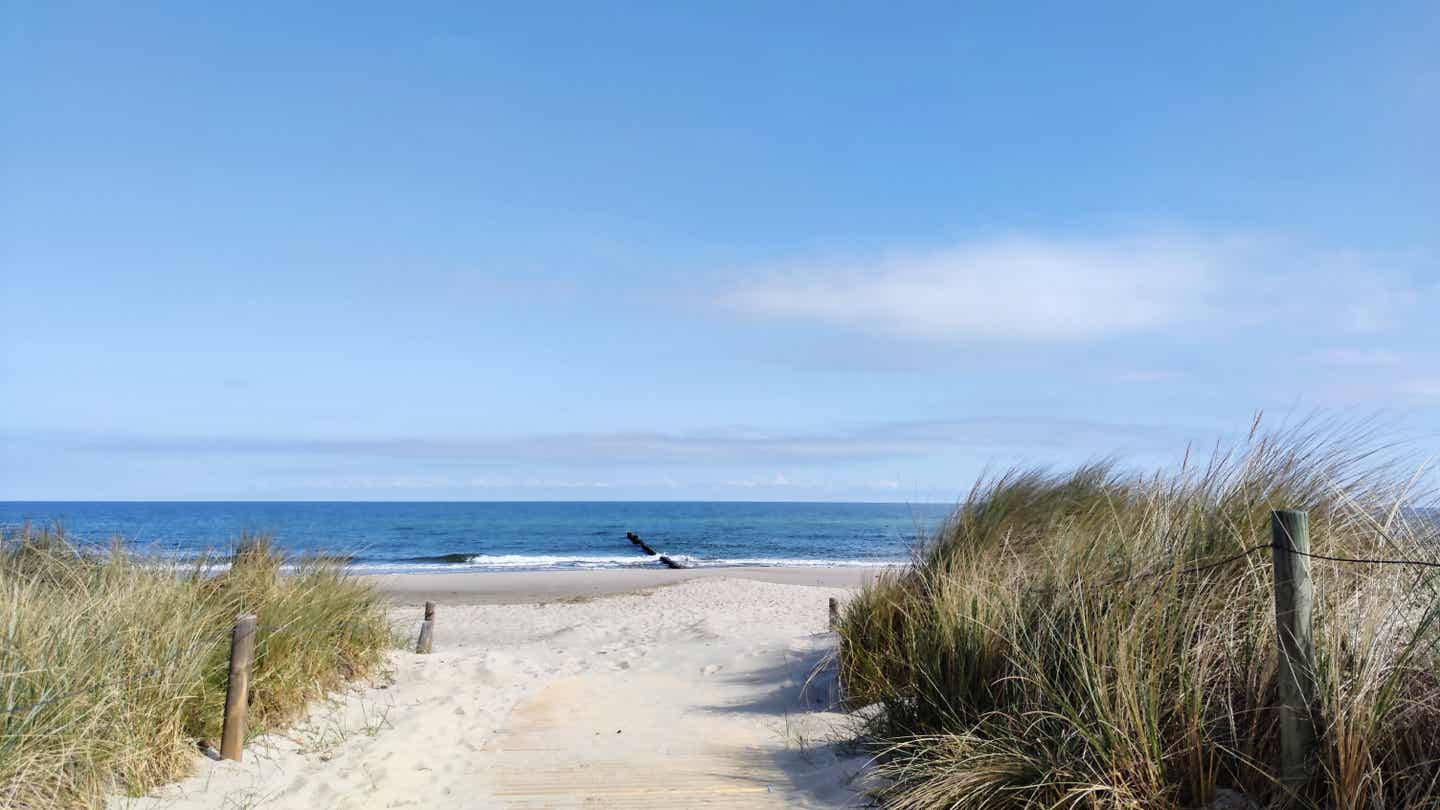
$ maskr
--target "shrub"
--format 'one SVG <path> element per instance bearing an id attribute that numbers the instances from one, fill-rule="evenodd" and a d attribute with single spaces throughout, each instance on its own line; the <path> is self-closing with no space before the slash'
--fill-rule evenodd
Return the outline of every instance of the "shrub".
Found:
<path id="1" fill-rule="evenodd" d="M 1409 482 L 1377 457 L 1318 432 L 1251 437 L 1236 453 L 1218 452 L 1206 466 L 1143 478 L 1123 475 L 1109 464 L 1089 465 L 1067 475 L 1016 471 L 981 482 L 936 535 L 917 547 L 912 565 L 877 580 L 846 607 L 840 624 L 842 675 L 851 702 L 875 705 L 870 739 L 880 748 L 881 797 L 897 808 L 1175 808 L 1204 806 L 1223 788 L 1279 805 L 1276 633 L 1269 548 L 1269 513 L 1276 508 L 1308 509 L 1314 554 L 1440 562 L 1440 537 L 1433 515 L 1415 508 Z M 1437 568 L 1313 561 L 1321 749 L 1313 779 L 1299 798 L 1301 805 L 1348 808 L 1440 807 L 1440 703 Z"/>
<path id="2" fill-rule="evenodd" d="M 0 807 L 24 808 L 99 806 L 112 791 L 139 793 L 184 775 L 194 762 L 197 738 L 219 739 L 225 690 L 230 630 L 237 613 L 257 613 L 260 625 L 251 684 L 250 731 L 254 734 L 297 717 L 309 701 L 377 667 L 390 640 L 382 602 L 369 588 L 347 577 L 336 562 L 302 559 L 289 564 L 264 537 L 244 537 L 231 560 L 201 559 L 179 570 L 171 562 L 127 553 L 118 543 L 105 553 L 82 552 L 68 543 L 60 531 L 34 531 L 27 527 L 0 539 Z"/>

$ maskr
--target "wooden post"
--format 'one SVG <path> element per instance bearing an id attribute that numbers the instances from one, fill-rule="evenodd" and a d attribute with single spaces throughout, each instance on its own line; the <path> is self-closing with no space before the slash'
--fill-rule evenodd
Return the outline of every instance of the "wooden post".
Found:
<path id="1" fill-rule="evenodd" d="M 843 685 L 844 671 L 844 640 L 837 640 L 836 658 L 836 678 L 831 703 L 838 709 L 844 705 L 844 689 Z M 837 598 L 829 597 L 828 605 L 829 631 L 835 631 L 839 623 L 839 603 Z"/>
<path id="2" fill-rule="evenodd" d="M 1272 511 L 1272 544 L 1277 632 L 1279 651 L 1279 700 L 1281 748 L 1281 783 L 1293 798 L 1309 781 L 1316 760 L 1316 739 L 1312 710 L 1316 694 L 1315 661 L 1312 633 L 1313 590 L 1310 566 L 1308 528 L 1307 512 L 1294 510 Z"/>
<path id="3" fill-rule="evenodd" d="M 229 671 L 220 750 L 220 757 L 241 762 L 246 729 L 249 691 L 249 678 L 254 656 L 257 627 L 257 615 L 238 615 L 232 631 Z"/>
<path id="4" fill-rule="evenodd" d="M 435 602 L 427 601 L 424 608 L 424 619 L 422 623 L 419 637 L 417 641 L 416 654 L 431 654 L 433 643 L 433 631 L 435 620 Z"/>

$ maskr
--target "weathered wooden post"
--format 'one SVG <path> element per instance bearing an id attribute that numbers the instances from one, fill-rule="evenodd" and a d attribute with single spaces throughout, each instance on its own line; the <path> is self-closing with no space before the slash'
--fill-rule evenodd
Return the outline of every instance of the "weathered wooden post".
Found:
<path id="1" fill-rule="evenodd" d="M 424 616 L 416 648 L 416 654 L 427 654 L 431 653 L 433 642 L 433 632 L 435 620 L 435 601 L 426 601 L 424 608 Z"/>
<path id="2" fill-rule="evenodd" d="M 831 705 L 842 708 L 844 699 L 844 640 L 840 638 L 837 642 L 836 657 L 836 679 L 833 687 L 834 691 L 831 696 Z M 828 608 L 829 630 L 833 632 L 837 629 L 839 622 L 839 603 L 837 598 L 831 596 L 828 600 Z"/>
<path id="3" fill-rule="evenodd" d="M 257 629 L 257 615 L 250 614 L 237 617 L 232 633 L 228 680 L 221 739 L 220 757 L 241 762 L 247 722 L 249 677 L 253 661 Z"/>
<path id="4" fill-rule="evenodd" d="M 1312 710 L 1316 694 L 1315 661 L 1312 632 L 1313 590 L 1310 565 L 1307 512 L 1295 510 L 1272 511 L 1272 545 L 1277 632 L 1279 652 L 1279 700 L 1281 747 L 1281 783 L 1293 798 L 1309 781 L 1316 759 L 1316 739 Z"/>

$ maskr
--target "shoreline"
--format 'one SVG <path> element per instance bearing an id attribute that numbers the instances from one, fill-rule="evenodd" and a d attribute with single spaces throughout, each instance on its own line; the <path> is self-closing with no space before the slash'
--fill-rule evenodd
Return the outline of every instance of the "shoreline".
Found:
<path id="1" fill-rule="evenodd" d="M 899 566 L 711 567 L 680 569 L 624 569 L 525 571 L 477 571 L 358 574 L 355 578 L 372 586 L 391 601 L 400 604 L 414 604 L 429 600 L 451 604 L 533 604 L 558 601 L 575 601 L 649 590 L 702 579 L 737 579 L 775 584 L 827 588 L 854 589 L 870 582 L 883 571 Z"/>

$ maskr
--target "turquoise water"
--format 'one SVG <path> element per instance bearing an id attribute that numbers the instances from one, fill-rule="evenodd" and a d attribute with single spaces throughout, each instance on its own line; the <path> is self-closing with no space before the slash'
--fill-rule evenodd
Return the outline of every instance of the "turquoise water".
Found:
<path id="1" fill-rule="evenodd" d="M 118 536 L 129 546 L 183 558 L 230 547 L 242 532 L 267 532 L 290 551 L 335 554 L 349 557 L 357 570 L 382 571 L 599 569 L 656 566 L 624 538 L 632 530 L 660 552 L 694 566 L 873 564 L 900 561 L 917 535 L 935 529 L 951 507 L 937 504 L 671 502 L 364 503 L 160 502 L 0 502 L 0 526 L 59 523 L 71 537 L 85 543 L 106 544 Z"/>

